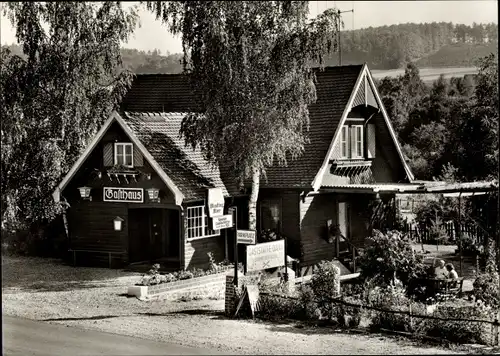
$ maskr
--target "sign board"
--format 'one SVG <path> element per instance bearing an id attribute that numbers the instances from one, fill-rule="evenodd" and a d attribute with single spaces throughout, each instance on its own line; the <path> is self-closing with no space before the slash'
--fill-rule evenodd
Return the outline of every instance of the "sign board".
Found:
<path id="1" fill-rule="evenodd" d="M 237 230 L 237 243 L 244 244 L 256 244 L 256 231 L 252 230 Z"/>
<path id="2" fill-rule="evenodd" d="M 213 230 L 217 230 L 229 228 L 233 227 L 233 216 L 230 214 L 226 215 L 225 215 L 214 217 L 212 219 L 212 228 Z"/>
<path id="3" fill-rule="evenodd" d="M 221 188 L 212 188 L 208 189 L 208 217 L 222 216 L 224 213 L 224 198 L 223 193 Z"/>
<path id="4" fill-rule="evenodd" d="M 283 240 L 271 241 L 273 242 L 262 243 L 254 245 L 250 245 L 246 247 L 246 270 L 247 272 L 267 269 L 276 267 L 285 266 L 285 241 Z"/>
<path id="5" fill-rule="evenodd" d="M 143 203 L 144 199 L 144 190 L 141 188 L 127 188 L 107 187 L 103 187 L 103 201 L 108 202 L 120 202 L 139 203 Z"/>

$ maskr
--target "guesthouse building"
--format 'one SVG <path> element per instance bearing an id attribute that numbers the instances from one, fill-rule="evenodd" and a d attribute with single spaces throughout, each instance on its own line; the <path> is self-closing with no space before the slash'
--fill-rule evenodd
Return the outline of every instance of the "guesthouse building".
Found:
<path id="1" fill-rule="evenodd" d="M 199 151 L 186 146 L 179 133 L 183 117 L 197 108 L 196 98 L 185 75 L 150 74 L 137 75 L 120 108 L 110 116 L 54 192 L 54 199 L 67 201 L 70 206 L 65 214 L 70 251 L 76 264 L 119 266 L 147 261 L 161 261 L 177 268 L 207 267 L 210 252 L 216 260 L 233 259 L 233 232 L 228 229 L 214 230 L 208 214 L 207 201 L 209 189 L 224 203 L 224 213 L 231 207 L 237 207 L 237 228 L 247 229 L 248 186 L 239 186 L 228 168 L 210 166 Z M 393 204 L 396 193 L 418 189 L 408 165 L 367 66 L 362 64 L 327 68 L 316 72 L 317 101 L 309 107 L 310 123 L 304 154 L 284 167 L 275 166 L 267 168 L 266 177 L 262 178 L 258 204 L 258 230 L 272 231 L 287 238 L 289 255 L 299 260 L 304 273 L 321 260 L 339 258 L 342 249 L 352 252 L 363 247 L 379 216 L 386 222 L 391 218 L 384 212 Z"/>

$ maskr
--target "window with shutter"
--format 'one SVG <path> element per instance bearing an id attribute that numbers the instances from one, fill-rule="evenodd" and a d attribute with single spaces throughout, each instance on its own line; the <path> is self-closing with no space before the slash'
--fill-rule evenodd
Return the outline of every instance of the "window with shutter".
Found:
<path id="1" fill-rule="evenodd" d="M 114 145 L 115 150 L 114 155 L 114 164 L 116 165 L 120 165 L 126 167 L 133 167 L 133 157 L 134 159 L 133 150 L 133 144 L 131 143 L 115 143 Z"/>

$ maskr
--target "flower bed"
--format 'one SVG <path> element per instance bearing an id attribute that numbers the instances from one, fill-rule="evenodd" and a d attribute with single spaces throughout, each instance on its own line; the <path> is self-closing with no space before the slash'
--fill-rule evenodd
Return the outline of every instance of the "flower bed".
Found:
<path id="1" fill-rule="evenodd" d="M 150 285 L 136 285 L 128 287 L 128 295 L 135 296 L 141 300 L 145 300 L 153 298 L 159 298 L 169 300 L 176 300 L 185 298 L 189 299 L 198 298 L 223 298 L 225 287 L 226 270 L 203 276 L 169 282 Z"/>

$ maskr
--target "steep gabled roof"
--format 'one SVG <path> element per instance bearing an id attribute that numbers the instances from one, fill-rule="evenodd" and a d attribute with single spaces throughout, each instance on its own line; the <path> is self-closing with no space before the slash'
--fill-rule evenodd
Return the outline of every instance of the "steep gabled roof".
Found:
<path id="1" fill-rule="evenodd" d="M 186 201 L 204 199 L 208 188 L 221 188 L 225 196 L 237 194 L 234 184 L 224 185 L 219 168 L 210 166 L 199 149 L 194 150 L 190 147 L 186 147 L 185 142 L 180 136 L 181 122 L 186 113 L 163 113 L 133 112 L 125 111 L 123 115 L 124 120 L 162 169 L 172 180 L 183 194 Z"/>
<path id="2" fill-rule="evenodd" d="M 356 106 L 359 102 L 364 100 L 370 105 L 375 106 L 380 109 L 387 124 L 391 136 L 408 178 L 412 180 L 413 176 L 404 158 L 401 148 L 366 65 L 350 65 L 348 66 L 327 67 L 322 71 L 316 69 L 316 87 L 317 101 L 309 107 L 310 126 L 307 134 L 309 141 L 305 146 L 304 153 L 297 160 L 289 161 L 287 167 L 274 166 L 267 169 L 266 176 L 261 183 L 261 187 L 294 188 L 309 188 L 318 189 L 328 162 L 329 154 L 339 136 L 339 127 L 344 121 L 352 106 Z M 137 75 L 122 104 L 122 108 L 129 116 L 139 114 L 144 118 L 145 113 L 193 112 L 197 110 L 197 100 L 185 75 L 149 74 L 145 75 Z M 177 119 L 169 123 L 174 126 L 168 129 L 164 126 L 163 130 L 174 130 L 169 133 L 170 138 L 180 125 Z M 196 164 L 201 167 L 201 153 L 196 153 Z M 183 146 L 179 140 L 178 145 Z M 189 157 L 190 153 L 184 152 Z M 200 172 L 205 170 L 200 168 Z"/>
<path id="3" fill-rule="evenodd" d="M 181 204 L 184 198 L 184 196 L 176 185 L 159 165 L 140 141 L 133 133 L 119 114 L 115 111 L 113 111 L 110 116 L 96 134 L 79 158 L 73 165 L 69 171 L 53 192 L 53 197 L 56 202 L 59 202 L 61 193 L 83 164 L 95 148 L 110 127 L 112 123 L 116 121 L 121 127 L 130 139 L 138 148 L 141 153 L 160 177 L 173 194 L 177 205 Z"/>

